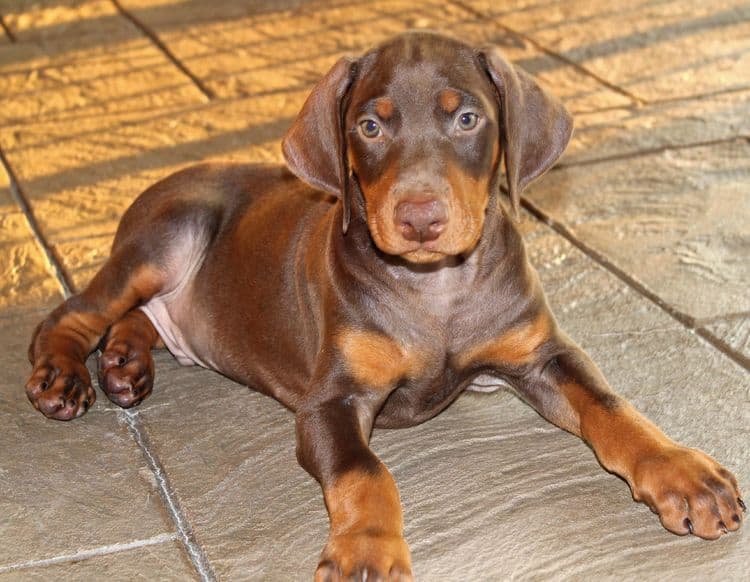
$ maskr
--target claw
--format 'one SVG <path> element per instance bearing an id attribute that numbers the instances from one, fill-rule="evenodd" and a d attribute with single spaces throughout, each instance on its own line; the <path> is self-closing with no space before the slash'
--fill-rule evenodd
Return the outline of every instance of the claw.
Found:
<path id="1" fill-rule="evenodd" d="M 747 507 L 743 500 L 741 498 L 737 498 L 738 505 L 739 505 L 743 512 L 744 513 L 748 512 L 747 511 Z"/>
<path id="2" fill-rule="evenodd" d="M 690 519 L 689 518 L 685 518 L 683 522 L 683 526 L 687 528 L 689 533 L 693 535 L 693 525 Z"/>

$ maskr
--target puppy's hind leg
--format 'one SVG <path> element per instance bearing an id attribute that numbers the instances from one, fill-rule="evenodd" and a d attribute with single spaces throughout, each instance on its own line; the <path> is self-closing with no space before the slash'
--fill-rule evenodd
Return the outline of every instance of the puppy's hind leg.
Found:
<path id="1" fill-rule="evenodd" d="M 80 294 L 74 295 L 53 311 L 37 328 L 29 348 L 29 358 L 34 368 L 25 388 L 28 398 L 35 407 L 47 417 L 62 420 L 69 420 L 82 415 L 94 402 L 96 397 L 85 362 L 90 352 L 95 348 L 110 325 L 119 320 L 134 307 L 145 302 L 161 289 L 165 281 L 163 271 L 149 256 L 146 245 L 137 242 L 119 246 L 88 286 Z"/>
<path id="2" fill-rule="evenodd" d="M 103 343 L 103 349 L 98 361 L 98 378 L 100 387 L 112 402 L 124 408 L 140 404 L 152 391 L 155 372 L 151 349 L 155 347 L 163 347 L 163 343 L 152 323 L 143 311 L 135 309 L 130 311 L 121 319 L 112 325 Z"/>

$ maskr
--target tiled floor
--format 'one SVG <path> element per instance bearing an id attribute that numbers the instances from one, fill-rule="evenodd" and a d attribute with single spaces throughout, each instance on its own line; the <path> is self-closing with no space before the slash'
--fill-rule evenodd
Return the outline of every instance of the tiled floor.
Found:
<path id="1" fill-rule="evenodd" d="M 313 83 L 341 54 L 355 54 L 392 34 L 412 27 L 444 30 L 478 44 L 493 43 L 560 97 L 576 117 L 576 134 L 562 162 L 525 193 L 522 229 L 560 324 L 589 351 L 616 387 L 674 437 L 713 454 L 750 489 L 750 4 L 739 0 L 637 0 L 631 3 L 564 0 L 213 1 L 189 0 L 5 0 L 0 8 L 0 363 L 0 579 L 115 580 L 151 579 L 310 580 L 326 533 L 326 515 L 318 487 L 295 462 L 293 417 L 274 402 L 208 371 L 180 367 L 167 352 L 157 355 L 157 388 L 140 408 L 123 412 L 102 396 L 84 418 L 67 424 L 45 419 L 31 408 L 21 388 L 30 369 L 25 354 L 32 329 L 50 307 L 87 282 L 106 257 L 120 214 L 143 188 L 175 169 L 206 158 L 281 162 L 279 141 Z M 672 579 L 745 580 L 750 569 L 750 545 L 747 531 L 711 543 L 669 535 L 643 505 L 633 504 L 626 484 L 602 471 L 584 444 L 549 425 L 508 393 L 466 394 L 438 419 L 407 431 L 376 431 L 372 444 L 399 481 L 418 580 Z"/>

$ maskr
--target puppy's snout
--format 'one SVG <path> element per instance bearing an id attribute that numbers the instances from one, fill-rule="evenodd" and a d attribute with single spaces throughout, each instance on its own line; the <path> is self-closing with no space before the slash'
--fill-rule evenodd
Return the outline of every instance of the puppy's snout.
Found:
<path id="1" fill-rule="evenodd" d="M 433 197 L 423 197 L 419 198 L 412 198 L 404 200 L 396 206 L 394 219 L 397 229 L 406 240 L 424 242 L 436 240 L 445 229 L 448 219 L 447 209 L 444 203 Z"/>

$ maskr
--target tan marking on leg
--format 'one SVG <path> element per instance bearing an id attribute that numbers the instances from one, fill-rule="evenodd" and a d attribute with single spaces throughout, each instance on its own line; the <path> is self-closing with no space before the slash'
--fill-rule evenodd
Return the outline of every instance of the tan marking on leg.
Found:
<path id="1" fill-rule="evenodd" d="M 363 571 L 382 580 L 412 580 L 410 551 L 403 537 L 403 520 L 398 490 L 390 473 L 383 466 L 377 475 L 356 470 L 345 473 L 323 490 L 330 519 L 330 536 L 321 556 L 321 562 L 315 578 L 324 580 L 332 573 L 338 573 L 342 579 L 358 578 Z"/>
<path id="2" fill-rule="evenodd" d="M 458 355 L 458 363 L 460 367 L 465 368 L 473 365 L 486 364 L 507 364 L 518 365 L 529 364 L 535 360 L 538 348 L 550 337 L 551 325 L 551 320 L 546 312 L 543 312 L 532 321 L 511 329 L 500 336 Z"/>
<path id="3" fill-rule="evenodd" d="M 112 299 L 104 309 L 103 314 L 110 322 L 115 321 L 120 318 L 134 307 L 138 306 L 143 301 L 150 298 L 159 291 L 163 284 L 164 276 L 162 272 L 152 265 L 145 265 L 137 269 L 130 278 L 121 296 Z"/>
<path id="4" fill-rule="evenodd" d="M 381 389 L 389 388 L 405 377 L 412 377 L 418 374 L 424 368 L 425 362 L 417 350 L 402 345 L 381 333 L 369 331 L 347 330 L 337 336 L 336 343 L 343 355 L 348 369 L 356 382 L 363 385 Z"/>
<path id="5" fill-rule="evenodd" d="M 332 534 L 368 532 L 378 532 L 401 535 L 403 528 L 403 521 L 399 494 L 394 480 L 389 471 L 383 467 L 376 475 L 356 470 L 350 471 L 339 477 L 323 491 L 330 518 Z"/>

